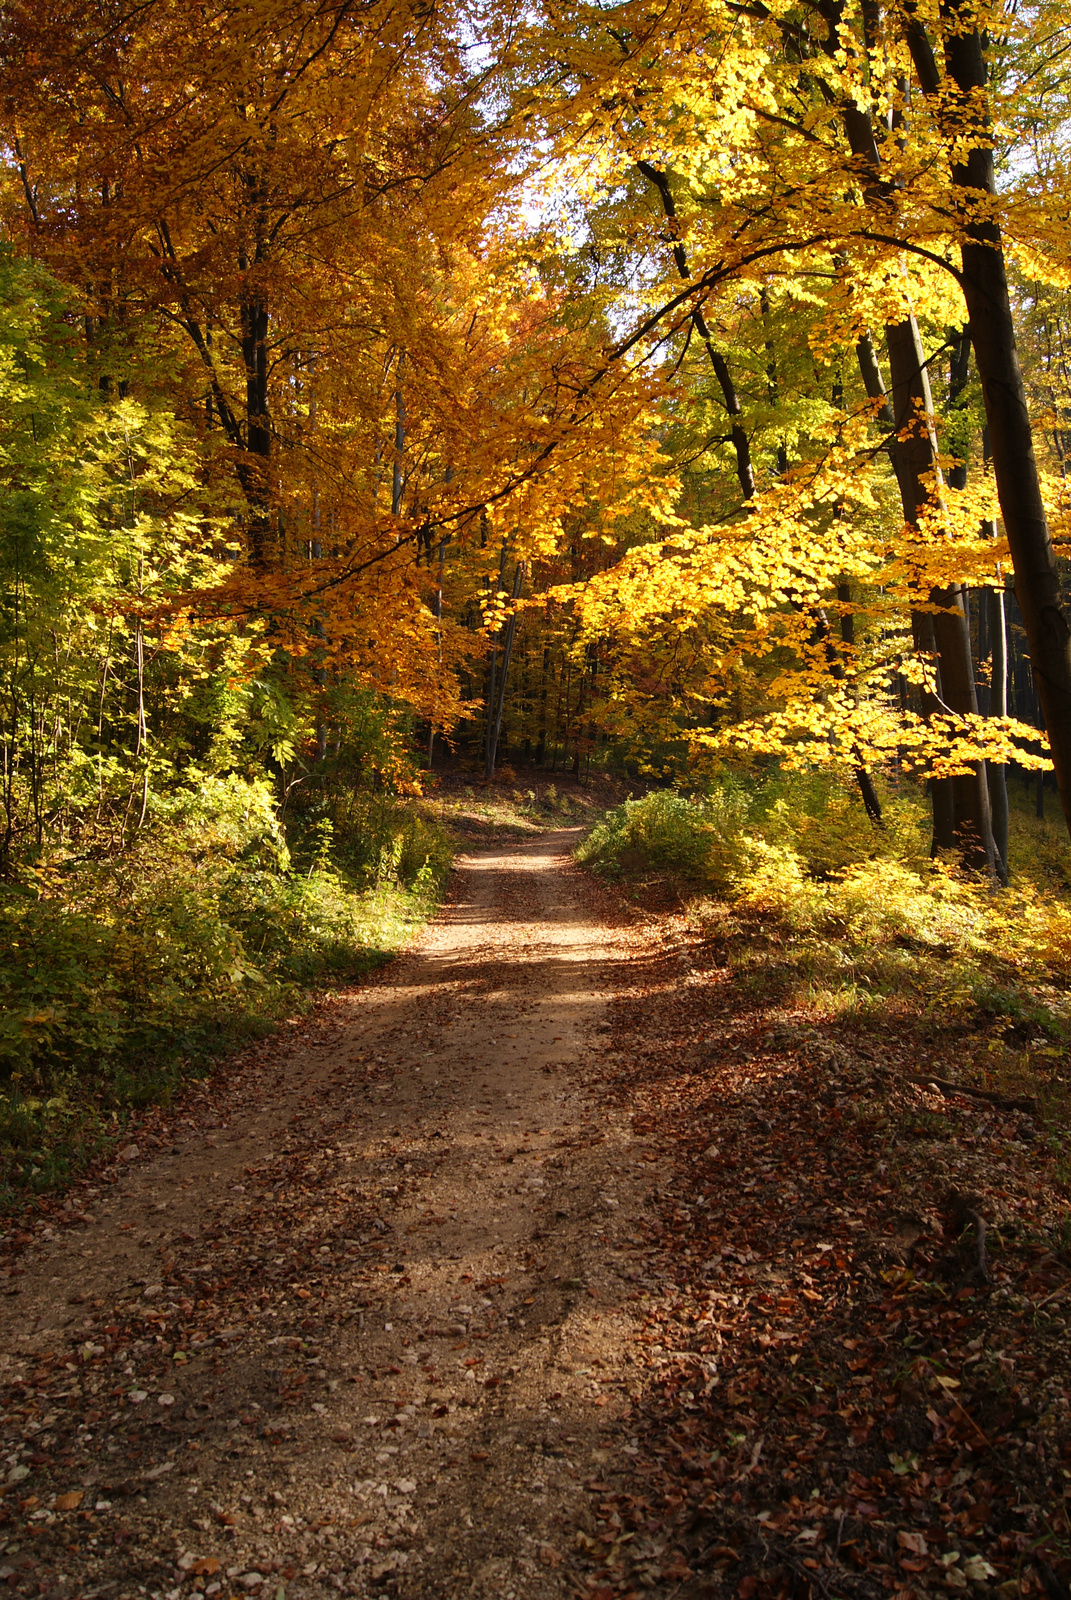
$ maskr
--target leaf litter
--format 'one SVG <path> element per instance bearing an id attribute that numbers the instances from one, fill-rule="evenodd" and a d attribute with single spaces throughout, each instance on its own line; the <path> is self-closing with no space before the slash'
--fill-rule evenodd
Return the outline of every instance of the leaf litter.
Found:
<path id="1" fill-rule="evenodd" d="M 146 1113 L 127 1153 L 16 1225 L 3 1241 L 5 1348 L 0 1576 L 14 1593 L 93 1597 L 370 1594 L 628 1597 L 1066 1595 L 1068 1446 L 1066 1184 L 1034 1118 L 928 1087 L 912 1044 L 815 1024 L 735 987 L 718 952 L 672 911 L 629 911 L 562 860 L 560 844 L 501 852 L 482 880 L 463 870 L 444 924 L 425 948 L 256 1051 L 172 1110 Z"/>
<path id="2" fill-rule="evenodd" d="M 680 918 L 662 917 L 658 941 L 628 994 L 611 1004 L 612 1033 L 599 1074 L 606 1097 L 631 1111 L 634 1127 L 669 1170 L 650 1197 L 655 1214 L 634 1235 L 643 1391 L 632 1419 L 634 1468 L 602 1487 L 592 1576 L 615 1595 L 643 1591 L 685 1597 L 914 1596 L 957 1593 L 1067 1597 L 1070 1572 L 1066 1495 L 1069 1479 L 1067 1177 L 1032 1116 L 955 1094 L 918 1071 L 917 1042 L 795 1016 L 734 983 L 719 952 Z"/>

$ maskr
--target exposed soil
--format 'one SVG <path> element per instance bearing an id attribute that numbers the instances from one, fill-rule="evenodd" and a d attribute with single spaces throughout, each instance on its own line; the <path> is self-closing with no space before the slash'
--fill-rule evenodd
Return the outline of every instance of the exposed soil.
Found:
<path id="1" fill-rule="evenodd" d="M 27 1237 L 2 1307 L 11 1537 L 0 1575 L 54 1592 L 116 1595 L 277 1591 L 297 1598 L 388 1585 L 397 1595 L 560 1595 L 584 1486 L 622 1447 L 629 1334 L 627 1233 L 639 1200 L 636 1145 L 626 1115 L 595 1112 L 582 1084 L 586 1048 L 616 974 L 627 971 L 629 929 L 608 925 L 605 899 L 569 862 L 574 832 L 460 859 L 449 905 L 416 947 L 373 980 L 320 1009 L 316 1022 L 227 1070 L 168 1123 L 150 1121 L 118 1162 Z"/>
<path id="2" fill-rule="evenodd" d="M 2 1241 L 0 1332 L 7 1460 L 0 1467 L 0 1579 L 21 1595 L 304 1600 L 333 1594 L 598 1600 L 913 1600 L 952 1593 L 1068 1600 L 1071 1559 L 1070 1179 L 1061 1133 L 1025 1100 L 998 1105 L 954 1088 L 963 1061 L 896 1030 L 793 1009 L 775 980 L 780 928 L 719 931 L 675 911 L 665 884 L 638 909 L 571 864 L 575 832 L 521 836 L 461 859 L 448 906 L 410 953 L 195 1090 L 178 1112 L 149 1114 L 117 1161 Z"/>

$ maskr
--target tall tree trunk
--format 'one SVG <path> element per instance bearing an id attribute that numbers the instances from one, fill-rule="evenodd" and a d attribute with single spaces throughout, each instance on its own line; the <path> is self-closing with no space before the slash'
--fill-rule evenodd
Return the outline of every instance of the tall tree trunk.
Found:
<path id="1" fill-rule="evenodd" d="M 952 180 L 963 227 L 961 283 L 968 314 L 968 325 L 981 382 L 999 502 L 1014 569 L 1014 587 L 1028 641 L 1033 672 L 1067 826 L 1071 832 L 1071 626 L 1043 502 L 1024 382 L 1019 362 L 1001 232 L 988 203 L 996 193 L 993 140 L 987 90 L 986 44 L 969 7 L 950 0 L 942 9 L 946 25 L 944 56 L 947 78 L 942 77 L 921 21 L 910 12 L 905 30 L 921 89 L 939 104 L 947 135 L 962 158 L 953 162 Z"/>
<path id="2" fill-rule="evenodd" d="M 240 309 L 242 354 L 246 380 L 246 452 L 239 474 L 249 507 L 250 525 L 250 553 L 255 566 L 263 570 L 271 564 L 273 549 L 270 476 L 271 432 L 268 408 L 268 359 L 267 344 L 269 314 L 266 302 L 259 296 L 243 301 Z"/>
<path id="3" fill-rule="evenodd" d="M 884 825 L 882 808 L 873 779 L 856 749 L 853 753 L 855 757 L 853 769 L 867 815 L 876 826 L 880 827 Z M 840 635 L 843 644 L 854 650 L 855 640 L 855 619 L 853 610 L 844 609 L 840 617 Z M 831 643 L 827 643 L 827 655 L 831 655 L 831 673 L 836 680 L 843 681 L 846 676 L 843 665 L 833 649 Z M 837 597 L 842 606 L 850 607 L 852 603 L 851 584 L 845 581 L 838 584 Z M 825 620 L 824 610 L 821 617 Z"/>
<path id="4" fill-rule="evenodd" d="M 896 439 L 893 456 L 905 518 L 910 527 L 916 525 L 928 498 L 927 480 L 938 470 L 938 455 L 933 426 L 933 405 L 927 369 L 914 314 L 886 330 L 892 389 L 892 408 Z M 931 781 L 934 801 L 934 850 L 955 850 L 967 866 L 995 873 L 996 869 L 986 775 L 982 763 L 973 762 L 969 773 Z M 932 589 L 929 598 L 936 609 L 928 616 L 939 665 L 938 706 L 959 716 L 977 715 L 973 664 L 962 584 Z M 915 622 L 916 638 L 928 631 L 924 623 Z"/>
<path id="5" fill-rule="evenodd" d="M 703 344 L 722 393 L 723 401 L 730 418 L 738 481 L 745 500 L 753 500 L 757 490 L 748 436 L 742 424 L 742 410 L 729 367 L 724 357 L 714 344 L 710 329 L 700 309 L 696 308 L 691 317 L 693 328 Z M 681 278 L 686 281 L 692 277 L 685 247 L 677 237 L 677 215 L 671 187 L 666 173 L 640 159 L 637 168 L 655 187 L 670 230 L 673 257 Z M 882 824 L 882 811 L 873 780 L 857 750 L 853 752 L 853 768 L 867 814 L 877 826 Z M 844 671 L 831 640 L 828 621 L 819 607 L 814 617 L 818 636 L 823 640 L 834 678 L 843 682 Z M 772 343 L 767 341 L 769 355 L 768 374 L 772 396 L 776 396 L 777 378 Z M 783 443 L 778 452 L 778 472 L 783 475 L 788 466 Z M 763 291 L 764 321 L 769 308 Z M 576 759 L 579 774 L 579 749 Z"/>
<path id="6" fill-rule="evenodd" d="M 545 765 L 547 726 L 548 680 L 550 666 L 551 652 L 549 645 L 544 645 L 542 656 L 541 683 L 540 689 L 538 734 L 535 755 L 536 764 L 541 768 Z"/>
<path id="7" fill-rule="evenodd" d="M 436 625 L 437 660 L 441 673 L 443 650 L 441 621 L 442 623 L 444 575 L 446 539 L 442 538 L 439 544 L 438 570 L 436 587 L 434 592 L 432 610 Z M 433 768 L 436 732 L 434 720 L 429 721 L 429 731 L 427 753 L 427 767 L 429 771 Z"/>
<path id="8" fill-rule="evenodd" d="M 392 477 L 391 515 L 397 517 L 401 514 L 405 483 L 404 472 L 404 460 L 406 441 L 406 415 L 401 378 L 404 359 L 404 350 L 398 356 L 396 368 L 395 409 L 395 438 Z"/>
<path id="9" fill-rule="evenodd" d="M 871 342 L 865 335 L 856 346 L 864 388 L 871 399 L 880 399 L 882 412 L 895 429 L 890 451 L 906 522 L 914 527 L 928 495 L 927 479 L 938 471 L 938 455 L 928 374 L 914 313 L 886 330 L 892 390 L 891 408 L 883 386 Z M 935 849 L 948 848 L 958 851 L 966 864 L 995 874 L 996 868 L 986 776 L 983 764 L 973 763 L 971 772 L 951 779 L 931 780 Z M 911 622 L 917 649 L 932 637 L 939 666 L 937 695 L 945 708 L 963 716 L 977 710 L 968 625 L 961 584 L 930 592 L 930 601 L 939 609 L 931 615 L 914 615 Z M 886 212 L 896 193 L 884 174 L 871 113 L 848 99 L 841 106 L 844 128 L 852 153 L 863 162 L 868 173 L 865 191 L 868 202 Z M 841 48 L 836 26 L 831 25 L 826 48 L 831 51 Z M 923 710 L 937 710 L 930 697 L 930 705 Z M 838 24 L 843 9 L 836 7 Z"/>
<path id="10" fill-rule="evenodd" d="M 485 769 L 485 779 L 490 780 L 493 775 L 501 729 L 509 668 L 516 628 L 517 614 L 515 606 L 502 633 L 502 659 L 499 691 L 489 724 Z M 513 583 L 512 598 L 515 603 L 519 597 L 524 574 L 524 564 L 518 560 Z"/>
<path id="11" fill-rule="evenodd" d="M 704 346 L 719 386 L 730 421 L 738 481 L 744 499 L 750 501 L 757 492 L 748 436 L 742 422 L 742 408 L 726 361 L 715 345 L 708 325 L 700 309 L 696 308 L 691 315 L 693 328 Z M 637 165 L 639 171 L 655 188 L 670 230 L 673 257 L 681 278 L 686 281 L 692 277 L 684 246 L 677 237 L 677 216 L 672 191 L 666 174 L 646 161 L 640 160 Z"/>
<path id="12" fill-rule="evenodd" d="M 989 703 L 989 716 L 1002 717 L 1008 714 L 1007 679 L 1007 632 L 1004 589 L 1002 584 L 985 589 L 991 647 L 991 661 Z M 1007 784 L 1007 767 L 1003 764 L 989 764 L 989 774 L 994 840 L 999 860 L 1003 864 L 1005 882 L 1008 875 L 1009 807 Z"/>
<path id="13" fill-rule="evenodd" d="M 494 755 L 496 742 L 494 731 L 497 676 L 498 645 L 501 630 L 491 637 L 488 667 L 486 696 L 485 701 L 485 734 L 484 739 L 485 779 L 489 780 L 494 771 Z M 495 583 L 494 593 L 496 597 L 501 590 L 506 560 L 506 546 L 504 542 L 501 550 L 498 576 Z"/>

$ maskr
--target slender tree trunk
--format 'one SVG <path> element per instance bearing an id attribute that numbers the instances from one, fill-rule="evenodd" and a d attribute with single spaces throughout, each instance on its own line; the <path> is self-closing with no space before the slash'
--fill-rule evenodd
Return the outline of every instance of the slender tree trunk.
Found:
<path id="1" fill-rule="evenodd" d="M 749 439 L 742 423 L 742 410 L 729 367 L 716 346 L 701 310 L 696 307 L 691 316 L 693 328 L 703 344 L 722 393 L 724 403 L 731 420 L 731 436 L 734 448 L 738 481 L 744 500 L 751 501 L 757 493 Z M 655 186 L 671 235 L 673 256 L 680 276 L 685 282 L 691 278 L 691 271 L 685 248 L 677 237 L 677 215 L 671 187 L 666 174 L 646 161 L 637 161 L 638 170 Z M 875 825 L 881 825 L 883 813 L 872 778 L 860 756 L 856 758 L 853 768 L 866 811 Z M 824 613 L 819 610 L 815 623 L 819 636 L 825 640 L 827 656 L 831 662 L 834 677 L 843 680 L 844 673 L 829 638 L 829 625 Z M 768 375 L 772 397 L 776 396 L 777 376 L 772 343 L 767 341 L 769 356 Z M 778 472 L 783 475 L 787 468 L 787 456 L 782 443 L 778 452 Z M 768 311 L 768 301 L 763 300 L 764 319 Z"/>
<path id="2" fill-rule="evenodd" d="M 268 358 L 267 343 L 269 316 L 266 302 L 257 296 L 242 302 L 240 310 L 242 355 L 246 378 L 246 452 L 238 473 L 250 508 L 250 552 L 254 566 L 263 570 L 270 566 L 273 554 L 270 475 L 271 431 L 268 408 Z"/>
<path id="3" fill-rule="evenodd" d="M 494 769 L 494 728 L 497 678 L 497 662 L 500 631 L 491 636 L 485 702 L 485 732 L 484 739 L 485 779 L 490 779 Z M 500 593 L 506 560 L 506 546 L 504 542 L 501 550 L 499 569 L 494 590 L 496 596 Z"/>
<path id="4" fill-rule="evenodd" d="M 915 527 L 928 497 L 927 481 L 938 469 L 938 454 L 933 428 L 933 405 L 926 365 L 914 315 L 886 330 L 892 386 L 892 414 L 896 435 L 893 458 L 906 522 Z M 922 648 L 931 630 L 939 667 L 939 686 L 928 708 L 931 714 L 939 708 L 962 717 L 978 713 L 973 664 L 962 584 L 933 589 L 929 597 L 936 610 L 925 619 L 912 619 L 917 642 Z M 996 870 L 988 791 L 983 763 L 975 762 L 969 773 L 931 781 L 934 809 L 934 850 L 956 850 L 966 865 L 995 874 Z"/>
<path id="5" fill-rule="evenodd" d="M 881 402 L 882 418 L 896 429 L 889 448 L 907 524 L 915 526 L 928 493 L 927 478 L 938 472 L 938 455 L 928 374 L 914 314 L 886 329 L 893 399 L 890 408 L 870 340 L 865 336 L 857 343 L 857 356 L 867 396 Z M 974 763 L 972 772 L 951 779 L 931 780 L 934 816 L 934 848 L 957 849 L 967 865 L 996 872 L 986 774 L 982 763 Z M 946 709 L 962 715 L 977 711 L 968 626 L 961 584 L 931 592 L 930 601 L 940 609 L 930 617 L 912 616 L 912 627 L 917 649 L 932 636 L 942 682 L 936 693 Z M 845 132 L 852 150 L 868 169 L 867 202 L 886 210 L 896 194 L 885 177 L 870 111 L 847 99 L 841 107 Z M 841 48 L 836 28 L 831 25 L 826 49 Z M 924 710 L 935 711 L 931 696 L 924 698 Z"/>
<path id="6" fill-rule="evenodd" d="M 873 823 L 880 828 L 884 825 L 882 808 L 872 776 L 856 749 L 853 769 L 866 812 Z M 840 634 L 842 643 L 853 649 L 855 644 L 855 619 L 852 610 L 842 610 L 840 617 Z M 832 652 L 831 671 L 835 679 L 843 681 L 846 675 L 843 666 L 831 644 L 827 644 L 827 654 Z M 837 597 L 842 606 L 850 606 L 852 602 L 851 585 L 846 581 L 838 584 Z M 825 622 L 824 611 L 822 617 Z"/>
<path id="7" fill-rule="evenodd" d="M 744 499 L 750 501 L 757 492 L 748 436 L 742 422 L 742 408 L 726 361 L 715 345 L 709 328 L 701 311 L 697 307 L 691 314 L 692 325 L 706 351 L 719 386 L 730 421 L 738 481 Z M 677 237 L 677 216 L 671 188 L 666 174 L 646 161 L 637 161 L 638 170 L 656 189 L 670 232 L 673 256 L 680 276 L 685 282 L 691 278 L 691 272 L 684 246 Z"/>
<path id="8" fill-rule="evenodd" d="M 989 699 L 989 716 L 1000 717 L 1007 716 L 1007 637 L 1004 590 L 1002 582 L 999 586 L 991 586 L 985 590 L 991 646 L 991 665 Z M 999 860 L 1003 865 L 1005 883 L 1008 877 L 1009 811 L 1006 764 L 989 764 L 989 774 L 994 840 Z"/>
<path id="9" fill-rule="evenodd" d="M 392 473 L 392 487 L 391 516 L 398 517 L 401 513 L 404 491 L 404 459 L 406 443 L 406 415 L 401 378 L 405 351 L 399 353 L 396 369 L 395 406 L 395 440 Z"/>
<path id="10" fill-rule="evenodd" d="M 779 381 L 776 350 L 770 327 L 770 303 L 767 289 L 764 284 L 760 291 L 760 309 L 764 327 L 764 341 L 767 358 L 767 397 L 772 412 L 776 413 L 779 402 Z M 788 467 L 787 450 L 783 436 L 778 443 L 775 459 L 775 472 L 780 477 L 784 477 Z"/>
<path id="11" fill-rule="evenodd" d="M 547 726 L 548 683 L 551 653 L 550 645 L 544 645 L 542 656 L 542 668 L 541 672 L 539 721 L 537 742 L 535 754 L 536 765 L 541 768 L 545 765 Z"/>
<path id="12" fill-rule="evenodd" d="M 433 599 L 432 609 L 436 624 L 437 659 L 441 673 L 443 649 L 441 624 L 443 607 L 443 593 L 446 539 L 440 539 L 437 581 Z M 436 731 L 434 720 L 429 723 L 429 731 L 427 753 L 427 767 L 430 772 L 433 766 Z"/>
<path id="13" fill-rule="evenodd" d="M 501 675 L 497 701 L 489 727 L 489 738 L 485 768 L 485 777 L 488 781 L 493 776 L 503 715 L 508 673 L 516 628 L 517 614 L 514 609 L 503 632 Z M 519 597 L 524 574 L 524 564 L 518 561 L 515 573 L 511 599 L 516 602 Z"/>

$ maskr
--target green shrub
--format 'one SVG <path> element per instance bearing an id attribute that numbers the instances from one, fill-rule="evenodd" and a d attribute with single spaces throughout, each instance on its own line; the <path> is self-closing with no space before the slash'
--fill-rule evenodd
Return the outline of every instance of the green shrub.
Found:
<path id="1" fill-rule="evenodd" d="M 229 1048 L 263 1031 L 302 1002 L 301 987 L 358 976 L 394 952 L 433 906 L 450 865 L 450 843 L 431 823 L 395 802 L 378 801 L 364 810 L 369 829 L 357 880 L 337 861 L 331 825 L 302 836 L 293 852 L 279 824 L 267 783 L 215 778 L 160 805 L 154 821 L 121 857 L 56 857 L 40 864 L 24 882 L 0 887 L 0 1185 L 41 1187 L 87 1156 L 134 1105 L 160 1101 Z M 358 820 L 354 810 L 348 842 L 350 859 L 357 855 Z"/>
<path id="2" fill-rule="evenodd" d="M 688 797 L 666 790 L 628 801 L 601 818 L 578 850 L 578 858 L 610 876 L 668 870 L 717 899 L 695 904 L 695 915 L 707 920 L 723 915 L 726 904 L 764 924 L 788 930 L 796 941 L 794 959 L 808 1004 L 875 1013 L 898 996 L 935 1018 L 963 1018 L 994 1029 L 1009 1017 L 1038 1035 L 1061 1040 L 1071 1032 L 1071 909 L 1060 879 L 1046 887 L 1021 875 L 1003 892 L 928 855 L 926 809 L 921 796 L 892 796 L 885 809 L 886 827 L 877 831 L 867 820 L 857 799 L 823 775 L 810 779 L 793 776 L 746 780 L 730 775 L 704 795 Z M 769 962 L 764 962 L 762 982 L 770 982 Z"/>

